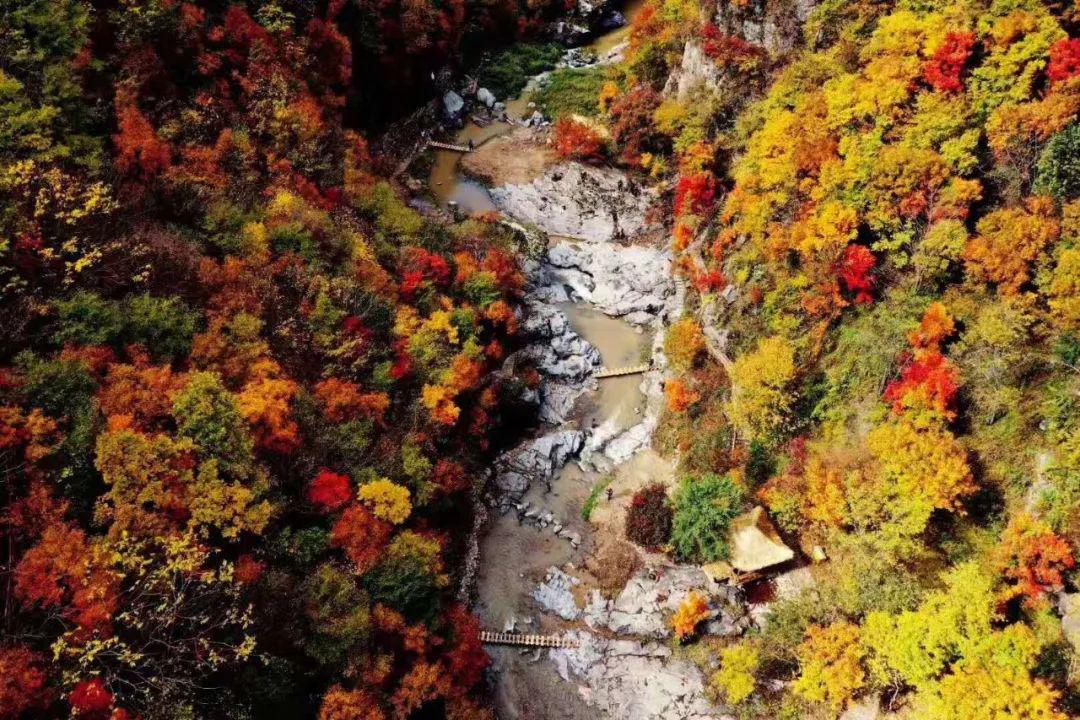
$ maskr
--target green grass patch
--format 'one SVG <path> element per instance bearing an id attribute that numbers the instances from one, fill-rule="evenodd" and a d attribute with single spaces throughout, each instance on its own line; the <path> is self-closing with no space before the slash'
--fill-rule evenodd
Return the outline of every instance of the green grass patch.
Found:
<path id="1" fill-rule="evenodd" d="M 528 81 L 533 76 L 553 68 L 565 51 L 560 44 L 528 44 L 516 45 L 483 62 L 478 70 L 478 79 L 481 87 L 485 87 L 495 94 L 496 98 L 503 101 L 518 96 Z"/>
<path id="2" fill-rule="evenodd" d="M 599 114 L 598 98 L 606 77 L 604 68 L 600 67 L 578 68 L 567 68 L 555 70 L 533 99 L 546 117 L 553 119 L 565 115 L 575 114 L 592 117 Z"/>
<path id="3" fill-rule="evenodd" d="M 581 510 L 581 515 L 584 521 L 588 522 L 595 507 L 601 495 L 613 481 L 614 477 L 609 475 L 597 482 L 593 487 Z"/>

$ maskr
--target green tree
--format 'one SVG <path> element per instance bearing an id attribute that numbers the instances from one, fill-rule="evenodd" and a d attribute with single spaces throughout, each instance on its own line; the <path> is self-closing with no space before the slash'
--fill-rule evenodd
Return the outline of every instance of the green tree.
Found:
<path id="1" fill-rule="evenodd" d="M 727 533 L 731 522 L 740 512 L 746 499 L 745 491 L 728 476 L 709 473 L 696 477 L 685 477 L 673 499 L 674 511 L 671 539 L 676 553 L 681 560 L 697 562 L 708 562 L 726 559 L 729 553 Z"/>
<path id="2" fill-rule="evenodd" d="M 203 456 L 217 460 L 224 471 L 243 476 L 249 473 L 252 463 L 253 444 L 237 406 L 235 396 L 224 387 L 219 376 L 212 372 L 198 372 L 191 375 L 188 383 L 175 399 L 173 409 L 179 433 L 195 442 Z"/>
<path id="3" fill-rule="evenodd" d="M 1036 168 L 1035 190 L 1049 194 L 1063 201 L 1067 201 L 1080 197 L 1080 123 L 1074 122 L 1065 129 L 1055 135 L 1048 141 L 1039 158 Z"/>
<path id="4" fill-rule="evenodd" d="M 366 592 L 359 586 L 353 574 L 332 563 L 323 563 L 306 580 L 302 589 L 302 606 L 313 632 L 305 637 L 303 641 L 306 652 L 324 665 L 333 666 L 342 662 L 350 652 L 354 652 L 368 641 L 370 626 L 370 602 Z"/>

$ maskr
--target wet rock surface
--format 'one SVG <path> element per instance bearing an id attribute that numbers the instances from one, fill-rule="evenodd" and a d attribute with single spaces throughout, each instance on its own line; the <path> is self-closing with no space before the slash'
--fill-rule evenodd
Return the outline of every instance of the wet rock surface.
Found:
<path id="1" fill-rule="evenodd" d="M 582 614 L 573 596 L 573 588 L 579 581 L 557 568 L 551 567 L 548 572 L 543 582 L 539 584 L 533 593 L 533 599 L 546 611 L 557 615 L 565 620 L 575 620 Z"/>

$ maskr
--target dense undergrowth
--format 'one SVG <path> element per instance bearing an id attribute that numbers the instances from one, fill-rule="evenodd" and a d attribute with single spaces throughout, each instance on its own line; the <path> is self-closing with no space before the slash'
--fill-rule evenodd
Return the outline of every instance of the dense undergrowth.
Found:
<path id="1" fill-rule="evenodd" d="M 3 631 L 0 647 L 0 717 L 161 718 L 319 717 L 325 720 L 488 716 L 473 694 L 488 659 L 478 643 L 476 621 L 454 599 L 474 488 L 514 381 L 489 374 L 513 343 L 520 286 L 514 235 L 488 219 L 443 225 L 416 214 L 372 170 L 364 138 L 341 120 L 351 103 L 372 102 L 368 54 L 393 46 L 409 56 L 395 68 L 402 91 L 415 69 L 446 60 L 460 37 L 498 31 L 493 14 L 523 28 L 538 17 L 511 4 L 410 5 L 404 16 L 384 3 L 368 23 L 363 49 L 346 37 L 362 28 L 353 15 L 362 4 L 39 1 L 0 3 L 0 453 Z"/>
<path id="2" fill-rule="evenodd" d="M 735 509 L 759 502 L 807 557 L 824 548 L 814 587 L 776 605 L 766 628 L 732 644 L 705 637 L 696 656 L 712 668 L 715 697 L 748 718 L 836 717 L 854 703 L 869 701 L 910 719 L 1062 718 L 1080 709 L 1076 653 L 1059 619 L 1077 588 L 1075 553 L 1080 537 L 1080 415 L 1077 411 L 1080 349 L 1080 144 L 1080 18 L 1071 5 L 1030 0 L 898 1 L 829 0 L 814 7 L 790 45 L 757 46 L 741 34 L 755 22 L 793 16 L 793 3 L 700 5 L 692 0 L 654 0 L 637 16 L 627 62 L 607 71 L 594 108 L 603 127 L 565 116 L 556 125 L 556 145 L 565 155 L 612 160 L 650 173 L 669 190 L 679 271 L 693 290 L 685 317 L 672 326 L 665 345 L 676 377 L 666 385 L 668 411 L 659 437 L 679 457 L 684 479 L 663 513 L 652 489 L 635 497 L 631 534 L 655 546 L 669 523 L 668 548 L 684 559 L 708 561 L 726 558 L 725 532 Z M 675 620 L 680 636 L 692 636 L 700 602 L 690 597 Z M 705 58 L 691 82 L 676 82 L 698 58 Z"/>

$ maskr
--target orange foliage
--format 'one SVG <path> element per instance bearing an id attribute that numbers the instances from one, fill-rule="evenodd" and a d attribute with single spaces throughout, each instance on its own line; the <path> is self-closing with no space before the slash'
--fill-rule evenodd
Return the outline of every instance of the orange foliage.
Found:
<path id="1" fill-rule="evenodd" d="M 689 388 L 685 382 L 679 378 L 674 378 L 669 380 L 665 383 L 664 392 L 666 399 L 666 406 L 669 411 L 675 413 L 681 413 L 685 411 L 700 399 L 700 393 Z"/>
<path id="2" fill-rule="evenodd" d="M 978 234 L 969 241 L 964 251 L 964 258 L 968 272 L 977 279 L 996 284 L 1001 294 L 1016 294 L 1030 278 L 1031 265 L 1058 238 L 1060 227 L 1054 216 L 1054 206 L 1051 200 L 1043 198 L 1028 198 L 1025 207 L 1002 208 L 987 214 L 977 225 Z"/>
<path id="3" fill-rule="evenodd" d="M 707 597 L 696 591 L 691 591 L 680 605 L 671 620 L 671 625 L 676 637 L 680 640 L 684 640 L 693 634 L 701 622 L 708 617 L 709 611 Z"/>
<path id="4" fill-rule="evenodd" d="M 361 574 L 371 569 L 382 556 L 383 551 L 392 531 L 391 525 L 376 518 L 365 505 L 354 504 L 346 508 L 331 529 L 331 544 L 344 550 L 345 554 L 354 565 L 357 573 Z"/>
<path id="5" fill-rule="evenodd" d="M 59 523 L 46 527 L 38 543 L 25 553 L 15 570 L 14 594 L 24 605 L 48 608 L 66 604 L 65 615 L 82 628 L 88 630 L 106 626 L 118 606 L 116 578 L 106 567 L 98 552 L 88 541 L 84 532 L 66 523 Z"/>
<path id="6" fill-rule="evenodd" d="M 118 132 L 113 138 L 117 152 L 115 162 L 120 171 L 129 174 L 136 174 L 145 181 L 159 174 L 168 168 L 171 162 L 172 149 L 167 141 L 161 139 L 147 118 L 138 107 L 133 93 L 129 90 L 122 89 L 117 92 L 115 100 Z"/>
<path id="7" fill-rule="evenodd" d="M 403 677 L 397 689 L 390 698 L 394 711 L 394 717 L 398 720 L 405 720 L 426 703 L 447 695 L 451 689 L 451 678 L 440 664 L 421 661 L 414 665 L 410 671 Z"/>
<path id="8" fill-rule="evenodd" d="M 133 364 L 111 364 L 97 397 L 104 414 L 118 416 L 127 415 L 132 418 L 133 426 L 144 431 L 156 430 L 171 417 L 174 396 L 185 384 L 185 375 L 174 373 L 170 365 L 151 366 L 145 353 L 134 354 Z"/>
<path id="9" fill-rule="evenodd" d="M 378 423 L 383 423 L 385 414 L 390 404 L 389 396 L 382 392 L 362 393 L 359 385 L 335 378 L 330 378 L 315 384 L 314 393 L 322 406 L 326 419 L 331 422 L 340 422 L 353 420 L 362 415 Z"/>
<path id="10" fill-rule="evenodd" d="M 300 445 L 299 429 L 292 417 L 291 401 L 298 391 L 298 385 L 293 381 L 281 376 L 280 368 L 273 361 L 265 360 L 258 364 L 252 374 L 256 377 L 244 386 L 237 397 L 237 405 L 242 416 L 252 425 L 257 444 L 264 449 L 284 454 L 290 453 Z"/>
<path id="11" fill-rule="evenodd" d="M 554 126 L 554 146 L 557 153 L 564 158 L 570 158 L 587 159 L 600 157 L 603 145 L 603 138 L 594 130 L 585 124 L 570 118 L 558 118 Z"/>
<path id="12" fill-rule="evenodd" d="M 338 685 L 334 685 L 325 693 L 318 715 L 318 720 L 385 720 L 386 716 L 380 707 L 374 694 L 362 688 L 347 690 Z"/>

